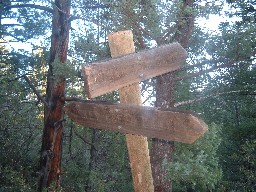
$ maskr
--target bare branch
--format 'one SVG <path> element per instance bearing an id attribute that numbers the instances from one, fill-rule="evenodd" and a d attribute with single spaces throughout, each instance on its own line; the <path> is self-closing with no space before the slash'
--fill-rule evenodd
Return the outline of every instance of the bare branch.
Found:
<path id="1" fill-rule="evenodd" d="M 24 78 L 29 85 L 30 87 L 37 96 L 39 100 L 40 100 L 44 103 L 47 108 L 48 106 L 48 104 L 45 100 L 39 93 L 36 88 L 29 79 L 26 75 L 23 75 Z"/>
<path id="2" fill-rule="evenodd" d="M 141 26 L 138 21 L 138 18 L 136 17 L 136 13 L 131 11 L 128 6 L 124 6 L 126 5 L 122 6 L 122 12 L 126 17 L 131 18 L 127 21 L 132 25 L 134 29 L 139 31 L 141 34 L 141 32 L 145 35 L 152 39 L 157 39 L 155 38 L 154 38 L 152 34 Z"/>
<path id="3" fill-rule="evenodd" d="M 7 10 L 15 8 L 32 8 L 41 10 L 46 11 L 50 13 L 53 13 L 53 9 L 48 7 L 39 5 L 31 4 L 17 4 L 13 5 L 5 6 L 4 9 Z"/>
<path id="4" fill-rule="evenodd" d="M 190 104 L 196 103 L 198 102 L 212 97 L 213 98 L 223 95 L 233 94 L 238 93 L 241 95 L 256 95 L 256 92 L 252 92 L 248 90 L 239 90 L 235 91 L 230 91 L 221 93 L 211 94 L 207 96 L 200 97 L 195 99 L 179 102 L 174 104 L 174 107 L 182 106 Z"/>
<path id="5" fill-rule="evenodd" d="M 110 8 L 110 5 L 104 4 L 96 4 L 98 5 L 90 6 L 84 6 L 78 7 L 76 8 L 85 9 L 103 9 Z"/>
<path id="6" fill-rule="evenodd" d="M 188 79 L 199 76 L 200 75 L 204 75 L 202 74 L 208 73 L 221 68 L 225 68 L 230 66 L 235 62 L 231 61 L 220 65 L 219 66 L 215 65 L 212 67 L 208 69 L 200 71 L 200 72 L 195 73 L 191 73 L 186 76 L 181 77 L 177 77 L 173 80 L 176 81 L 186 80 Z M 193 66 L 194 65 L 190 66 L 193 67 Z"/>
<path id="7" fill-rule="evenodd" d="M 170 36 L 175 30 L 176 28 L 176 24 L 175 26 L 171 26 L 168 30 L 163 36 L 163 37 L 160 38 L 160 40 L 157 40 L 157 44 L 163 44 L 165 42 L 166 38 Z"/>
<path id="8" fill-rule="evenodd" d="M 200 101 L 204 100 L 211 97 L 217 97 L 213 95 L 209 95 L 207 96 L 206 96 L 195 99 L 184 101 L 179 102 L 174 104 L 174 107 L 177 107 L 191 104 L 196 103 Z"/>
<path id="9" fill-rule="evenodd" d="M 14 35 L 10 33 L 8 33 L 8 37 L 9 36 L 15 39 L 19 42 L 23 42 L 24 44 L 25 40 L 24 39 L 17 37 Z M 10 42 L 12 41 L 7 41 Z M 10 30 L 10 32 L 11 32 L 11 31 Z"/>
<path id="10" fill-rule="evenodd" d="M 20 24 L 2 24 L 2 26 L 9 26 L 13 27 L 20 26 L 24 26 Z"/>
<path id="11" fill-rule="evenodd" d="M 97 150 L 96 148 L 91 142 L 87 141 L 88 140 L 84 138 L 84 137 L 77 133 L 76 129 L 74 128 L 73 128 L 75 135 L 79 138 L 85 143 L 91 146 L 95 149 L 96 152 Z"/>
<path id="12" fill-rule="evenodd" d="M 209 64 L 209 61 L 205 61 L 192 65 L 186 65 L 181 68 L 176 71 L 178 72 L 185 71 L 193 69 L 197 67 L 201 67 L 206 64 Z"/>
<path id="13" fill-rule="evenodd" d="M 149 100 L 152 98 L 155 93 L 153 90 L 150 95 L 141 103 L 144 104 Z"/>
<path id="14" fill-rule="evenodd" d="M 45 11 L 53 14 L 54 10 L 51 8 L 44 6 L 32 4 L 17 4 L 13 5 L 5 6 L 4 9 L 7 10 L 15 8 L 32 8 Z M 103 5 L 99 4 L 94 6 L 87 6 L 82 8 L 87 9 L 97 9 L 102 8 L 100 9 L 109 8 L 109 6 L 107 5 Z M 71 21 L 78 19 L 84 19 L 78 15 L 76 17 L 75 15 L 71 15 L 70 19 L 68 20 Z M 58 8 L 58 9 L 61 13 L 63 11 Z"/>
<path id="15" fill-rule="evenodd" d="M 81 98 L 73 97 L 61 97 L 61 100 L 65 102 L 66 101 L 77 101 L 82 102 L 80 101 L 84 102 L 82 101 L 88 101 Z"/>
<path id="16" fill-rule="evenodd" d="M 137 36 L 138 46 L 139 47 L 142 49 L 143 49 L 147 48 L 146 44 L 144 42 L 141 31 L 139 30 L 140 31 L 133 29 L 133 33 Z"/>

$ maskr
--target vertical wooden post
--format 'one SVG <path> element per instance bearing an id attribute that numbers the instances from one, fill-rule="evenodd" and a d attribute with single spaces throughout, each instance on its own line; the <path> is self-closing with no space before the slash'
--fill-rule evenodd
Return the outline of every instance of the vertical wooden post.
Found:
<path id="1" fill-rule="evenodd" d="M 152 174 L 149 153 L 147 138 L 142 136 L 127 134 L 126 138 L 130 163 L 132 174 L 135 192 L 153 192 L 154 190 Z M 108 37 L 112 58 L 116 57 L 134 52 L 135 50 L 133 39 L 133 35 L 131 31 L 122 31 L 110 34 Z M 141 105 L 141 97 L 139 83 L 135 83 L 131 85 L 123 88 L 119 89 L 120 101 L 121 103 Z"/>

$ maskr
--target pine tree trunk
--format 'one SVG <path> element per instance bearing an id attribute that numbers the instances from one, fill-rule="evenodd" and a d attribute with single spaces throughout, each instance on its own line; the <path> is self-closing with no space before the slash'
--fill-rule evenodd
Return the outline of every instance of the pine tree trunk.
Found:
<path id="1" fill-rule="evenodd" d="M 163 166 L 165 162 L 169 162 L 172 160 L 172 156 L 175 149 L 174 142 L 170 142 L 156 138 L 152 140 L 151 159 L 152 172 L 153 176 L 154 186 L 154 192 L 172 192 L 172 184 L 169 179 L 168 170 Z M 187 10 L 187 8 L 193 8 L 194 0 L 184 0 L 180 10 L 178 18 L 181 18 L 176 22 L 177 27 L 176 32 L 174 36 L 174 40 L 179 42 L 184 48 L 188 47 L 190 37 L 192 36 L 192 32 L 194 24 L 194 16 L 192 12 L 190 14 Z M 173 72 L 157 77 L 156 94 L 156 107 L 165 108 L 169 108 L 174 107 L 175 99 L 175 92 L 176 82 L 174 81 L 176 74 Z"/>
<path id="2" fill-rule="evenodd" d="M 151 161 L 152 169 L 154 185 L 154 191 L 157 192 L 167 192 L 172 191 L 172 186 L 171 181 L 168 180 L 168 170 L 163 165 L 164 162 L 170 162 L 172 158 L 172 155 L 175 149 L 174 142 L 168 141 L 167 141 L 160 139 L 155 138 L 152 140 Z M 156 93 L 156 106 L 158 107 L 165 108 L 169 108 L 174 106 L 175 98 L 175 84 L 173 80 L 176 74 L 172 73 L 168 73 L 157 78 Z"/>
<path id="3" fill-rule="evenodd" d="M 45 188 L 49 187 L 50 192 L 56 190 L 60 186 L 62 147 L 63 123 L 63 111 L 64 101 L 61 100 L 65 93 L 65 76 L 53 74 L 57 69 L 58 71 L 56 64 L 66 62 L 67 56 L 67 52 L 69 37 L 69 28 L 70 28 L 68 19 L 70 15 L 70 0 L 55 0 L 53 7 L 54 11 L 53 15 L 52 28 L 52 34 L 50 54 L 48 75 L 47 78 L 46 101 L 48 105 L 45 106 L 44 115 L 44 127 L 43 134 L 41 151 L 40 172 L 39 191 L 41 191 Z"/>

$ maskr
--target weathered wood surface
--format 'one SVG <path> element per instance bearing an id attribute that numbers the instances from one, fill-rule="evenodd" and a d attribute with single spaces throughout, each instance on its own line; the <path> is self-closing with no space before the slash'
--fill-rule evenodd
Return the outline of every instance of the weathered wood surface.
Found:
<path id="1" fill-rule="evenodd" d="M 133 182 L 134 190 L 136 192 L 154 192 L 153 179 L 152 173 L 149 153 L 148 142 L 146 137 L 140 135 L 126 134 L 125 136 L 126 140 L 129 159 Z M 135 52 L 135 48 L 133 38 L 133 34 L 131 30 L 127 30 L 125 31 L 119 31 L 108 35 L 110 51 L 111 53 L 111 57 L 114 58 L 125 55 Z M 125 104 L 142 105 L 141 97 L 141 93 L 140 89 L 139 82 L 134 83 L 129 85 L 121 88 L 119 90 L 120 103 Z"/>
<path id="2" fill-rule="evenodd" d="M 86 127 L 90 127 L 119 132 L 147 136 L 145 137 L 157 138 L 174 141 L 177 141 L 185 143 L 193 143 L 194 141 L 208 130 L 207 125 L 199 118 L 193 114 L 185 111 L 180 111 L 176 109 L 170 110 L 165 110 L 149 107 L 120 104 L 108 104 L 104 102 L 97 103 L 95 102 L 73 102 L 65 107 L 66 114 L 78 124 Z"/>
<path id="3" fill-rule="evenodd" d="M 123 56 L 103 61 L 93 63 L 89 65 L 84 65 L 82 71 L 84 75 L 85 85 L 87 92 L 88 98 L 93 98 L 115 90 L 136 82 L 139 82 L 172 71 L 179 69 L 185 61 L 187 56 L 187 52 L 182 47 L 179 43 L 172 43 L 155 48 L 143 51 L 137 53 L 133 53 Z"/>

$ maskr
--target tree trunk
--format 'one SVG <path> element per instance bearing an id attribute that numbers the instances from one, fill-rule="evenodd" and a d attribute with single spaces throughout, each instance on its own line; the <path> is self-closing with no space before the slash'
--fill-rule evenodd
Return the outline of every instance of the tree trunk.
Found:
<path id="1" fill-rule="evenodd" d="M 168 141 L 167 141 L 160 139 L 155 138 L 152 140 L 151 161 L 152 169 L 154 185 L 154 191 L 157 192 L 167 192 L 171 191 L 172 187 L 171 183 L 168 179 L 168 170 L 163 165 L 164 162 L 170 162 L 174 151 L 174 142 Z M 156 93 L 156 107 L 167 108 L 173 107 L 175 98 L 174 99 L 175 86 L 174 81 L 172 81 L 173 77 L 175 77 L 175 73 L 168 73 L 157 78 Z"/>
<path id="2" fill-rule="evenodd" d="M 49 190 L 52 191 L 56 190 L 60 186 L 62 147 L 63 123 L 63 111 L 64 101 L 61 100 L 65 93 L 65 76 L 53 74 L 57 70 L 57 64 L 66 62 L 67 56 L 67 52 L 69 37 L 69 28 L 70 28 L 68 19 L 70 15 L 70 0 L 55 0 L 53 7 L 54 11 L 53 14 L 51 47 L 50 52 L 49 67 L 47 79 L 46 100 L 47 104 L 44 111 L 44 126 L 41 151 L 40 172 L 39 191 L 41 191 L 45 188 L 50 187 Z"/>
<path id="3" fill-rule="evenodd" d="M 172 159 L 172 155 L 175 149 L 174 142 L 170 142 L 156 138 L 152 140 L 151 161 L 154 185 L 154 192 L 172 192 L 172 184 L 169 179 L 168 172 L 164 166 L 164 162 L 170 162 Z M 192 12 L 190 13 L 186 10 L 193 7 L 194 0 L 184 0 L 180 10 L 178 18 L 180 18 L 176 24 L 177 28 L 174 36 L 174 40 L 179 42 L 184 48 L 188 48 L 189 40 L 192 34 L 194 23 L 194 17 Z M 174 107 L 175 99 L 175 90 L 176 84 L 174 80 L 176 75 L 175 72 L 173 72 L 157 77 L 156 92 L 156 107 L 165 108 L 169 108 Z"/>

